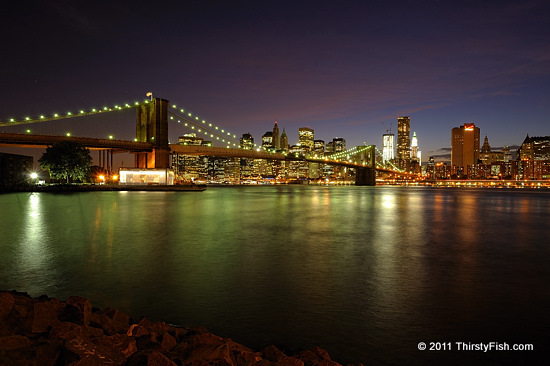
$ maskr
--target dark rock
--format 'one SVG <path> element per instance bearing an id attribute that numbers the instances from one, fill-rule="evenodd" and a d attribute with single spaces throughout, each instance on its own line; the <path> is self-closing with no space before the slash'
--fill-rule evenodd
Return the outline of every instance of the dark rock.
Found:
<path id="1" fill-rule="evenodd" d="M 11 311 L 14 305 L 15 301 L 14 296 L 10 293 L 5 292 L 1 292 L 0 295 L 0 323 L 5 322 L 8 318 Z"/>
<path id="2" fill-rule="evenodd" d="M 146 350 L 144 351 L 139 351 L 134 354 L 129 358 L 125 364 L 127 366 L 177 366 L 175 363 L 161 353 L 157 351 L 153 350 Z"/>
<path id="3" fill-rule="evenodd" d="M 82 326 L 74 323 L 68 322 L 64 322 L 60 321 L 53 325 L 50 331 L 49 336 L 50 339 L 57 339 L 66 340 L 78 337 L 86 337 L 91 338 L 104 336 L 103 329 L 86 326 Z"/>
<path id="4" fill-rule="evenodd" d="M 60 322 L 57 316 L 58 312 L 62 310 L 65 305 L 56 299 L 53 299 L 49 301 L 35 302 L 33 305 L 33 315 L 32 332 L 38 333 L 42 333 L 49 332 L 53 325 Z"/>
<path id="5" fill-rule="evenodd" d="M 172 350 L 177 344 L 177 340 L 168 332 L 167 332 L 162 335 L 162 339 L 160 344 L 161 348 L 164 352 L 168 352 Z"/>
<path id="6" fill-rule="evenodd" d="M 150 333 L 149 331 L 149 333 L 141 335 L 142 336 L 135 337 L 136 341 L 137 347 L 140 350 L 160 350 L 161 346 L 156 333 Z"/>
<path id="7" fill-rule="evenodd" d="M 33 303 L 32 299 L 27 294 L 21 293 L 12 293 L 14 296 L 14 303 L 7 322 L 7 327 L 18 329 L 19 333 L 30 333 L 32 329 L 33 317 Z"/>
<path id="8" fill-rule="evenodd" d="M 104 330 L 105 334 L 109 335 L 113 335 L 119 333 L 123 333 L 127 331 L 129 327 L 130 319 L 128 315 L 121 312 L 115 309 L 110 309 L 108 308 L 104 310 L 93 311 L 90 316 L 90 325 L 98 327 Z"/>
<path id="9" fill-rule="evenodd" d="M 25 293 L 0 291 L 0 365 L 77 366 L 114 365 L 207 366 L 341 366 L 330 359 L 328 352 L 318 347 L 289 356 L 274 346 L 269 346 L 258 352 L 227 338 L 223 338 L 210 333 L 203 327 L 188 328 L 168 325 L 163 322 L 153 323 L 146 318 L 142 318 L 136 323 L 130 325 L 131 319 L 125 314 L 117 310 L 92 308 L 89 300 L 79 297 L 71 297 L 65 302 L 43 296 L 33 299 Z"/>
<path id="10" fill-rule="evenodd" d="M 306 350 L 301 351 L 294 355 L 294 357 L 299 359 L 303 361 L 305 366 L 334 366 L 339 364 L 332 361 L 327 351 L 319 347 L 314 347 L 314 348 Z"/>
<path id="11" fill-rule="evenodd" d="M 278 361 L 283 358 L 287 356 L 286 355 L 274 345 L 271 345 L 266 347 L 262 350 L 262 354 L 265 359 L 275 362 Z"/>
<path id="12" fill-rule="evenodd" d="M 127 358 L 139 350 L 136 345 L 136 340 L 124 334 L 117 334 L 110 336 L 105 336 L 94 339 L 94 343 L 99 346 L 105 348 L 109 349 L 114 352 L 120 354 L 123 358 Z"/>
<path id="13" fill-rule="evenodd" d="M 90 320 L 91 312 L 92 308 L 91 304 L 89 300 L 78 296 L 71 296 L 66 302 L 63 311 L 59 315 L 59 319 L 63 321 L 73 322 L 74 323 L 84 325 L 88 325 Z"/>
<path id="14" fill-rule="evenodd" d="M 9 335 L 11 336 L 0 337 L 0 350 L 8 351 L 28 347 L 31 345 L 30 339 L 24 336 L 20 335 Z"/>
<path id="15" fill-rule="evenodd" d="M 61 351 L 61 348 L 63 344 L 63 340 L 49 340 L 49 342 L 43 344 L 38 347 L 36 351 L 36 356 L 35 360 L 34 365 L 45 366 L 52 366 L 56 365 L 57 360 Z"/>
<path id="16" fill-rule="evenodd" d="M 62 345 L 60 355 L 57 364 L 68 365 L 122 365 L 126 359 L 125 355 L 115 347 L 111 347 L 108 340 L 104 340 L 105 345 L 101 344 L 97 344 L 88 338 L 80 337 L 68 340 Z M 131 345 L 128 345 L 126 349 L 131 349 Z"/>

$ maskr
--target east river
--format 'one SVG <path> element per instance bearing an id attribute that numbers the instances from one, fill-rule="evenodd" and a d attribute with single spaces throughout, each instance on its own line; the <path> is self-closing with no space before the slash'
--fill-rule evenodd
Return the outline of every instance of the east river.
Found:
<path id="1" fill-rule="evenodd" d="M 217 334 L 258 349 L 271 343 L 286 351 L 317 346 L 327 349 L 335 362 L 371 365 L 476 364 L 532 364 L 536 357 L 544 356 L 550 340 L 550 190 L 375 187 L 260 186 L 256 187 L 211 187 L 203 192 L 142 192 L 12 193 L 0 195 L 0 289 L 27 292 L 33 296 L 46 295 L 64 300 L 73 294 L 89 298 L 95 307 L 114 307 L 133 315 L 188 326 L 200 325 Z M 501 351 L 498 345 L 531 344 L 535 351 Z M 487 351 L 464 348 L 492 342 L 494 346 Z M 428 350 L 418 350 L 422 341 Z"/>

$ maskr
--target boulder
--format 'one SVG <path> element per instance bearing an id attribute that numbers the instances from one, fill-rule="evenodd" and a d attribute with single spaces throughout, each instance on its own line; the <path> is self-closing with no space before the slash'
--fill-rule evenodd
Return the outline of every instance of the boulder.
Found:
<path id="1" fill-rule="evenodd" d="M 15 300 L 14 296 L 10 293 L 5 292 L 1 292 L 0 295 L 0 323 L 4 322 L 8 319 L 9 315 L 10 314 L 15 302 Z"/>
<path id="2" fill-rule="evenodd" d="M 76 296 L 72 296 L 66 301 L 65 306 L 59 315 L 60 320 L 74 323 L 82 325 L 88 325 L 90 321 L 91 312 L 92 308 L 91 304 L 89 300 L 82 297 Z"/>
<path id="3" fill-rule="evenodd" d="M 21 335 L 9 335 L 11 336 L 0 337 L 0 350 L 9 351 L 27 347 L 31 346 L 31 342 L 29 338 Z"/>
<path id="4" fill-rule="evenodd" d="M 177 366 L 175 363 L 161 353 L 157 351 L 153 350 L 146 350 L 142 351 L 139 351 L 132 355 L 126 362 L 125 366 Z"/>
<path id="5" fill-rule="evenodd" d="M 65 305 L 56 299 L 52 299 L 48 301 L 43 301 L 33 303 L 33 315 L 32 332 L 37 333 L 44 333 L 48 332 L 54 325 L 60 322 L 57 316 L 58 312 L 62 311 Z"/>
<path id="6" fill-rule="evenodd" d="M 130 319 L 128 315 L 117 310 L 108 308 L 106 309 L 97 311 L 90 313 L 90 325 L 100 328 L 104 330 L 105 334 L 109 335 L 113 335 L 119 333 L 123 333 L 127 331 L 129 327 Z"/>
<path id="7" fill-rule="evenodd" d="M 338 365 L 336 362 L 332 361 L 327 351 L 319 347 L 314 347 L 314 348 L 306 350 L 301 351 L 294 355 L 294 357 L 299 359 L 303 361 L 305 366 L 334 366 Z"/>

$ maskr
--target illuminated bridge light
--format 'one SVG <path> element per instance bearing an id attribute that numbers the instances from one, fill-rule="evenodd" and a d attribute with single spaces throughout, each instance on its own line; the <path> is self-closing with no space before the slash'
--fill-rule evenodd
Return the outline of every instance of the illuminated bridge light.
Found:
<path id="1" fill-rule="evenodd" d="M 66 136 L 70 137 L 72 135 L 70 134 L 72 133 L 68 132 L 67 131 Z"/>
<path id="2" fill-rule="evenodd" d="M 82 110 L 81 109 L 80 114 L 83 114 L 86 113 Z"/>
<path id="3" fill-rule="evenodd" d="M 55 115 L 54 113 L 54 117 L 58 117 L 58 116 L 57 112 Z"/>
<path id="4" fill-rule="evenodd" d="M 183 113 L 184 111 L 184 109 L 179 110 Z"/>
<path id="5" fill-rule="evenodd" d="M 138 103 L 137 101 L 133 104 L 138 105 L 139 105 L 139 101 Z"/>
<path id="6" fill-rule="evenodd" d="M 175 104 L 171 106 L 174 107 L 172 108 L 177 109 L 177 106 Z"/>
<path id="7" fill-rule="evenodd" d="M 44 115 L 40 115 L 40 119 L 46 118 L 44 116 Z"/>
<path id="8" fill-rule="evenodd" d="M 27 128 L 26 133 L 31 133 L 31 131 L 32 130 L 28 129 Z"/>
<path id="9" fill-rule="evenodd" d="M 30 120 L 30 118 L 29 117 L 25 117 L 25 120 Z"/>
<path id="10" fill-rule="evenodd" d="M 69 116 L 73 114 L 70 112 L 67 113 L 68 117 Z"/>

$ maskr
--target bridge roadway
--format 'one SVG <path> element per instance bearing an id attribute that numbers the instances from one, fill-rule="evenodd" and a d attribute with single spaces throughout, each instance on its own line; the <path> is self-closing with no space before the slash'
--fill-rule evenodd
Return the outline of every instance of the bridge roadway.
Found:
<path id="1" fill-rule="evenodd" d="M 42 148 L 63 141 L 74 141 L 92 150 L 101 149 L 111 149 L 121 151 L 136 152 L 151 151 L 154 147 L 151 143 L 145 142 L 138 142 L 123 140 L 90 138 L 84 137 L 28 134 L 14 133 L 0 133 L 0 145 L 17 145 L 18 147 L 33 148 Z M 172 153 L 188 155 L 198 155 L 228 157 L 235 157 L 257 159 L 285 160 L 296 161 L 305 161 L 317 163 L 331 163 L 329 164 L 356 168 L 365 166 L 348 162 L 336 161 L 324 159 L 307 158 L 303 156 L 286 155 L 281 153 L 276 153 L 259 150 L 261 151 L 236 148 L 213 147 L 194 145 L 187 145 L 171 144 L 169 147 Z"/>
<path id="2" fill-rule="evenodd" d="M 33 148 L 44 148 L 44 146 L 49 146 L 62 141 L 73 141 L 78 143 L 81 145 L 91 149 L 110 149 L 127 151 L 131 152 L 152 151 L 153 145 L 146 142 L 139 142 L 123 140 L 90 138 L 83 137 L 44 135 L 13 133 L 0 133 L 0 145 L 17 145 L 18 147 Z"/>
<path id="3" fill-rule="evenodd" d="M 211 147 L 196 145 L 168 145 L 173 153 L 185 155 L 200 155 L 226 157 L 238 157 L 256 159 L 284 160 L 289 161 L 305 161 L 315 163 L 319 163 L 343 166 L 353 168 L 365 168 L 370 166 L 341 161 L 337 161 L 326 159 L 317 159 L 300 156 L 297 157 L 291 154 L 287 155 L 280 153 L 274 153 L 265 151 L 249 150 L 234 148 Z"/>

